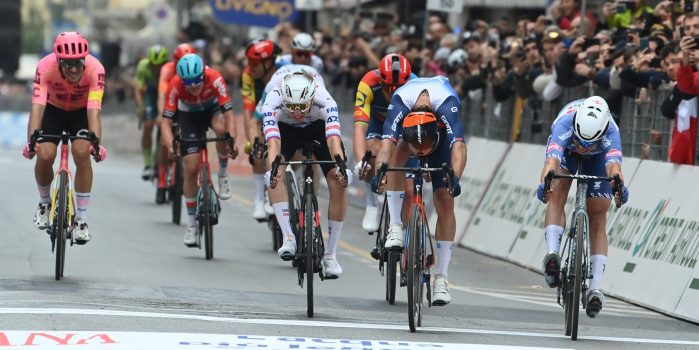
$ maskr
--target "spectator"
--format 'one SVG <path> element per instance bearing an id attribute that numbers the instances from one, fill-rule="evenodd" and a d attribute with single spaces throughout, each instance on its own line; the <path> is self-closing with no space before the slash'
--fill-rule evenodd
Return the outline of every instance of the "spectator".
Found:
<path id="1" fill-rule="evenodd" d="M 676 79 L 676 69 L 680 66 L 682 53 L 669 47 L 664 56 L 664 63 L 667 73 L 673 84 L 672 92 L 664 101 L 661 107 L 661 111 L 664 116 L 675 121 L 672 132 L 672 137 L 670 146 L 668 152 L 668 158 L 671 163 L 680 164 L 694 165 L 697 134 L 697 106 L 698 98 L 692 94 L 683 93 L 675 83 Z"/>
<path id="2" fill-rule="evenodd" d="M 579 11 L 580 7 L 578 0 L 561 0 L 560 6 L 561 16 L 558 20 L 558 23 L 557 23 L 561 30 L 570 30 L 572 21 L 580 15 Z M 586 10 L 585 15 L 587 19 L 591 21 L 591 26 L 596 27 L 597 21 L 594 15 L 590 12 Z"/>
<path id="3" fill-rule="evenodd" d="M 607 27 L 611 29 L 628 28 L 637 22 L 645 20 L 646 17 L 654 13 L 654 9 L 646 5 L 644 0 L 636 0 L 634 1 L 617 1 L 607 2 L 603 5 L 602 10 L 603 15 L 602 17 L 603 21 L 607 23 Z M 671 5 L 672 1 L 666 1 Z"/>

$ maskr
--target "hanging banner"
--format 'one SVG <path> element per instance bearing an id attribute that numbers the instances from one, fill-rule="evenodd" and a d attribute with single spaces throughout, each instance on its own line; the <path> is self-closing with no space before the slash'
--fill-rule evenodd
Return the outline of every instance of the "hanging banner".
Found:
<path id="1" fill-rule="evenodd" d="M 228 24 L 245 25 L 252 25 L 266 27 L 273 27 L 281 22 L 288 21 L 295 21 L 298 14 L 294 6 L 294 0 L 210 0 L 211 7 L 217 19 Z"/>

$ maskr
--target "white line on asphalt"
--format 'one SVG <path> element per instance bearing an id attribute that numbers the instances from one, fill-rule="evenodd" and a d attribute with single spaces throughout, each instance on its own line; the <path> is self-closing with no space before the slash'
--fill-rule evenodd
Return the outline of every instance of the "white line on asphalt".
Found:
<path id="1" fill-rule="evenodd" d="M 149 318 L 183 319 L 213 322 L 268 325 L 316 327 L 362 329 L 400 330 L 405 331 L 408 327 L 399 325 L 322 321 L 270 319 L 248 319 L 195 315 L 162 313 L 140 312 L 112 310 L 83 309 L 23 308 L 0 308 L 0 314 L 8 314 L 71 315 L 112 316 Z M 563 339 L 568 337 L 556 334 L 476 329 L 437 327 L 421 327 L 420 330 L 427 332 L 454 333 L 501 335 L 525 337 L 554 338 Z M 588 336 L 578 338 L 583 339 L 614 342 L 659 344 L 672 345 L 699 345 L 699 341 L 664 339 L 651 339 L 618 337 Z"/>

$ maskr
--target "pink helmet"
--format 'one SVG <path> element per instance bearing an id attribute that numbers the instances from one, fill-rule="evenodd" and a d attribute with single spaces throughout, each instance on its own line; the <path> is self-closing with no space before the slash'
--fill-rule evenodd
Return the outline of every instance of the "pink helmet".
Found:
<path id="1" fill-rule="evenodd" d="M 62 32 L 56 38 L 54 44 L 54 54 L 60 59 L 81 59 L 86 57 L 89 52 L 89 47 L 87 39 L 83 35 L 78 32 Z"/>

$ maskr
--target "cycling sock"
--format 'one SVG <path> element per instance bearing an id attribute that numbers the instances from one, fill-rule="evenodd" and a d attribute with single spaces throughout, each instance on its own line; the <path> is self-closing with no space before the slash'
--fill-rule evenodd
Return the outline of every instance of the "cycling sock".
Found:
<path id="1" fill-rule="evenodd" d="M 284 236 L 284 240 L 291 239 L 295 239 L 291 228 L 289 216 L 289 202 L 280 202 L 278 203 L 274 203 L 272 206 L 274 210 L 277 221 L 281 229 Z"/>
<path id="2" fill-rule="evenodd" d="M 338 221 L 328 220 L 329 226 L 328 236 L 329 235 L 328 241 L 328 245 L 326 248 L 325 254 L 335 254 L 337 250 L 337 246 L 340 240 L 343 223 L 343 221 Z"/>
<path id="3" fill-rule="evenodd" d="M 390 217 L 390 225 L 397 224 L 402 226 L 402 218 L 401 216 L 404 193 L 404 191 L 387 191 L 388 206 Z"/>
<path id="4" fill-rule="evenodd" d="M 564 229 L 563 227 L 556 225 L 547 225 L 544 231 L 548 252 L 552 251 L 559 252 L 561 239 Z"/>
<path id="5" fill-rule="evenodd" d="M 40 203 L 49 203 L 51 202 L 50 195 L 50 185 L 46 186 L 42 186 L 38 184 L 37 185 L 37 186 L 40 198 Z"/>
<path id="6" fill-rule="evenodd" d="M 228 157 L 223 157 L 219 156 L 218 158 L 219 162 L 218 176 L 221 178 L 227 176 Z"/>
<path id="7" fill-rule="evenodd" d="M 166 164 L 158 164 L 158 181 L 157 186 L 159 189 L 163 189 L 167 187 L 166 178 L 168 168 Z"/>
<path id="8" fill-rule="evenodd" d="M 448 269 L 452 252 L 453 241 L 441 241 L 437 240 L 436 243 L 437 263 L 438 261 L 437 267 L 435 271 L 435 276 L 442 275 L 447 279 L 448 273 Z"/>
<path id="9" fill-rule="evenodd" d="M 588 290 L 600 289 L 602 282 L 606 265 L 607 256 L 600 254 L 590 255 L 590 268 L 592 275 L 592 277 L 590 281 Z"/>
<path id="10" fill-rule="evenodd" d="M 88 208 L 90 200 L 90 192 L 83 193 L 79 192 L 76 192 L 76 204 L 77 208 L 76 215 L 76 221 L 86 221 L 87 213 Z"/>
<path id="11" fill-rule="evenodd" d="M 142 151 L 144 163 L 144 166 L 150 168 L 152 165 L 152 153 L 151 149 L 143 149 Z"/>
<path id="12" fill-rule="evenodd" d="M 255 196 L 254 200 L 256 203 L 265 201 L 265 185 L 264 174 L 253 174 L 253 180 L 254 184 Z M 288 210 L 288 205 L 287 208 Z"/>
<path id="13" fill-rule="evenodd" d="M 193 198 L 189 198 L 185 197 L 185 202 L 187 211 L 188 219 L 188 223 L 190 227 L 195 227 L 196 225 L 196 198 L 192 197 Z"/>
<path id="14" fill-rule="evenodd" d="M 368 207 L 378 207 L 378 195 L 372 191 L 370 183 L 364 182 L 365 187 L 366 199 L 366 203 Z"/>

